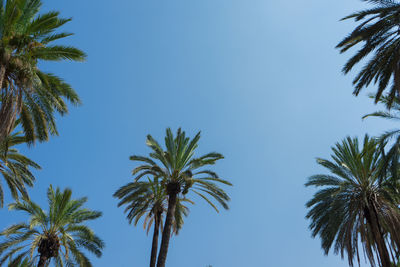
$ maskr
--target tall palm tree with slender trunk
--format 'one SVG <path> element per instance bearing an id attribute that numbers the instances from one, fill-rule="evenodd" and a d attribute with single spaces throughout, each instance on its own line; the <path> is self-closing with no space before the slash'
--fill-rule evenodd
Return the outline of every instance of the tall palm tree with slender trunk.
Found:
<path id="1" fill-rule="evenodd" d="M 344 20 L 353 19 L 360 23 L 357 27 L 337 45 L 341 53 L 345 52 L 355 46 L 362 46 L 347 62 L 343 68 L 343 72 L 347 74 L 358 64 L 368 57 L 368 60 L 353 81 L 355 87 L 354 94 L 358 95 L 362 89 L 373 83 L 379 85 L 375 94 L 375 102 L 378 102 L 384 91 L 388 88 L 388 99 L 387 106 L 390 107 L 396 97 L 400 97 L 400 33 L 399 29 L 400 21 L 400 3 L 393 0 L 364 0 L 362 1 L 373 3 L 374 7 L 354 13 L 344 18 Z"/>
<path id="2" fill-rule="evenodd" d="M 0 0 L 0 142 L 10 133 L 16 119 L 20 117 L 22 126 L 28 141 L 32 143 L 35 139 L 42 140 L 47 140 L 50 134 L 58 134 L 55 119 L 55 112 L 64 115 L 69 111 L 65 99 L 74 104 L 80 104 L 79 98 L 70 85 L 55 75 L 40 70 L 39 63 L 50 61 L 60 61 L 64 60 L 81 61 L 85 60 L 85 54 L 77 48 L 52 43 L 60 40 L 71 35 L 71 33 L 57 32 L 60 27 L 71 20 L 60 18 L 59 13 L 54 11 L 40 14 L 41 0 Z"/>
<path id="3" fill-rule="evenodd" d="M 27 139 L 23 136 L 21 131 L 17 131 L 18 121 L 17 121 L 12 129 L 13 132 L 0 143 L 0 173 L 7 185 L 14 199 L 18 200 L 20 194 L 25 198 L 28 198 L 26 186 L 32 187 L 35 179 L 31 169 L 40 169 L 39 165 L 27 157 L 21 154 L 16 147 L 18 145 L 25 144 Z M 0 183 L 0 207 L 3 207 L 4 203 L 4 193 L 3 188 Z"/>
<path id="4" fill-rule="evenodd" d="M 113 196 L 120 199 L 118 206 L 126 205 L 125 211 L 127 214 L 128 221 L 136 226 L 139 220 L 145 216 L 143 226 L 149 232 L 152 225 L 154 224 L 153 231 L 152 245 L 150 261 L 150 267 L 155 267 L 156 265 L 159 237 L 159 231 L 162 231 L 163 227 L 163 220 L 164 216 L 167 211 L 167 206 L 168 198 L 164 188 L 157 177 L 152 180 L 131 182 L 121 187 Z M 183 224 L 183 217 L 187 216 L 189 209 L 182 203 L 187 202 L 194 204 L 193 202 L 187 199 L 178 199 L 173 222 L 173 233 L 178 234 L 179 231 Z"/>
<path id="5" fill-rule="evenodd" d="M 354 260 L 360 261 L 359 244 L 363 247 L 364 253 L 372 266 L 392 267 L 391 262 L 397 262 L 399 255 L 400 234 L 398 230 L 400 226 L 399 197 L 399 183 L 386 172 L 382 172 L 383 162 L 377 141 L 365 135 L 364 142 L 360 144 L 357 138 L 347 138 L 332 148 L 332 160 L 317 158 L 317 163 L 327 169 L 332 174 L 320 174 L 311 176 L 305 186 L 313 186 L 320 188 L 306 205 L 309 210 L 306 218 L 311 219 L 310 227 L 313 237 L 320 236 L 322 243 L 322 247 L 327 255 L 333 245 L 335 254 L 340 253 L 342 259 L 347 252 L 348 264 L 352 267 Z"/>
<path id="6" fill-rule="evenodd" d="M 180 197 L 192 192 L 202 198 L 208 203 L 218 212 L 217 206 L 206 196 L 210 196 L 220 204 L 223 208 L 228 209 L 227 203 L 230 199 L 223 189 L 218 186 L 217 183 L 231 185 L 231 183 L 222 179 L 214 172 L 205 168 L 206 166 L 213 165 L 219 160 L 223 158 L 221 154 L 213 152 L 199 157 L 194 157 L 195 150 L 198 146 L 198 142 L 200 138 L 200 132 L 192 139 L 186 137 L 186 133 L 179 128 L 175 137 L 169 127 L 166 131 L 165 144 L 164 150 L 155 139 L 148 134 L 146 144 L 151 150 L 149 157 L 137 156 L 131 156 L 131 160 L 144 163 L 136 168 L 132 171 L 136 181 L 147 175 L 160 178 L 160 182 L 163 186 L 168 198 L 168 205 L 157 263 L 157 267 L 165 267 L 172 227 L 178 201 Z"/>
<path id="7" fill-rule="evenodd" d="M 29 256 L 32 261 L 37 258 L 37 266 L 41 267 L 47 266 L 52 260 L 57 267 L 68 266 L 73 266 L 90 267 L 93 265 L 81 249 L 85 249 L 98 257 L 102 256 L 102 251 L 104 244 L 102 240 L 84 223 L 91 220 L 97 219 L 101 216 L 101 212 L 93 211 L 82 206 L 87 202 L 87 198 L 71 199 L 72 193 L 70 189 L 64 189 L 62 192 L 58 187 L 55 191 L 51 185 L 47 192 L 49 209 L 46 213 L 39 205 L 29 200 L 13 203 L 9 205 L 9 210 L 23 211 L 31 217 L 27 223 L 20 223 L 10 226 L 0 233 L 0 235 L 6 238 L 0 245 L 0 266 L 8 261 L 14 262 L 18 262 Z"/>

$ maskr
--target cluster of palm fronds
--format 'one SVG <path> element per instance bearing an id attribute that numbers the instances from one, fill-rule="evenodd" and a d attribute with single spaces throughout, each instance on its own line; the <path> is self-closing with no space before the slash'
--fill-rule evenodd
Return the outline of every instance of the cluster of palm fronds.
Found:
<path id="1" fill-rule="evenodd" d="M 400 178 L 400 130 L 391 130 L 376 138 L 371 138 L 366 135 L 362 143 L 356 138 L 348 138 L 332 147 L 332 160 L 317 159 L 317 163 L 327 169 L 331 174 L 320 174 L 311 176 L 305 186 L 313 186 L 320 188 L 306 205 L 309 210 L 306 218 L 311 219 L 310 228 L 314 237 L 318 235 L 322 241 L 322 247 L 326 254 L 332 249 L 343 258 L 346 254 L 350 266 L 360 261 L 364 254 L 370 265 L 387 267 L 398 266 L 400 255 Z M 379 117 L 399 121 L 400 116 L 400 3 L 391 0 L 370 0 L 374 7 L 353 14 L 343 19 L 353 19 L 360 24 L 345 38 L 337 46 L 342 53 L 355 46 L 362 47 L 348 60 L 343 69 L 346 74 L 357 64 L 369 57 L 364 66 L 354 79 L 354 94 L 358 95 L 361 90 L 372 83 L 377 85 L 377 91 L 372 97 L 378 102 L 383 103 L 387 110 L 372 113 L 363 117 Z"/>

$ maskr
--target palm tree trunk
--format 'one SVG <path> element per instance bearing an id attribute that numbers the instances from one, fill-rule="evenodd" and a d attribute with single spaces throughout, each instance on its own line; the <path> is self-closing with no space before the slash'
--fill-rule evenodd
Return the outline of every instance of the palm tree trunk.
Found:
<path id="1" fill-rule="evenodd" d="M 165 267 L 167 254 L 168 250 L 171 233 L 172 224 L 175 212 L 177 201 L 177 194 L 178 193 L 174 192 L 170 194 L 169 193 L 168 208 L 164 226 L 159 254 L 158 256 L 157 267 Z"/>
<path id="2" fill-rule="evenodd" d="M 6 66 L 2 65 L 0 65 L 0 92 L 2 91 L 1 89 L 3 89 L 3 83 L 5 76 L 6 70 Z"/>
<path id="3" fill-rule="evenodd" d="M 0 64 L 0 144 L 6 138 L 7 138 L 13 128 L 17 115 L 20 112 L 22 104 L 22 97 L 21 93 L 15 94 L 14 86 L 11 84 L 3 86 L 6 73 L 7 64 Z M 6 55 L 4 61 L 7 63 L 10 57 Z"/>
<path id="4" fill-rule="evenodd" d="M 40 257 L 38 264 L 38 267 L 45 267 L 46 261 L 47 261 L 47 257 L 41 254 Z"/>
<path id="5" fill-rule="evenodd" d="M 150 263 L 150 267 L 154 267 L 156 266 L 157 256 L 158 244 L 159 234 L 160 222 L 161 218 L 161 214 L 159 213 L 158 212 L 155 216 L 154 225 L 154 230 L 152 244 L 151 256 Z"/>
<path id="6" fill-rule="evenodd" d="M 14 125 L 18 111 L 20 105 L 22 100 L 21 95 L 19 95 L 17 99 L 14 99 L 13 90 L 14 89 L 12 85 L 7 86 L 3 86 L 7 68 L 7 63 L 10 57 L 9 55 L 4 55 L 4 61 L 6 64 L 0 64 L 0 143 L 4 141 L 4 140 L 10 133 Z"/>
<path id="7" fill-rule="evenodd" d="M 4 141 L 11 132 L 13 128 L 16 118 L 18 111 L 18 101 L 16 101 L 12 95 L 9 95 L 2 99 L 0 110 L 0 143 Z"/>
<path id="8" fill-rule="evenodd" d="M 382 232 L 376 212 L 373 204 L 371 202 L 370 206 L 371 205 L 372 210 L 367 209 L 366 213 L 366 217 L 367 221 L 371 227 L 373 237 L 378 249 L 379 258 L 382 267 L 391 267 L 392 265 L 390 259 L 389 253 L 386 246 L 384 236 Z"/>
<path id="9" fill-rule="evenodd" d="M 5 75 L 6 69 L 6 68 L 2 63 L 0 66 L 0 106 L 1 104 L 0 113 L 0 143 L 2 143 L 2 142 L 8 134 L 6 136 L 5 132 L 7 132 L 6 129 L 8 124 L 6 116 L 8 112 L 6 110 L 9 105 L 7 99 L 7 94 L 6 90 L 3 90 L 3 83 Z"/>

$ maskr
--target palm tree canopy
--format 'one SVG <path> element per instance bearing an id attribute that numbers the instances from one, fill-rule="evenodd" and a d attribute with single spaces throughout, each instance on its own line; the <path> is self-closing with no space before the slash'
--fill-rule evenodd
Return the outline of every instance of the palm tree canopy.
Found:
<path id="1" fill-rule="evenodd" d="M 153 180 L 149 179 L 146 181 L 137 181 L 126 184 L 116 191 L 114 196 L 120 199 L 118 207 L 126 205 L 125 211 L 128 221 L 136 226 L 142 217 L 144 217 L 143 224 L 144 229 L 147 229 L 147 234 L 155 220 L 155 216 L 160 215 L 160 230 L 162 231 L 163 226 L 162 224 L 163 218 L 167 210 L 168 198 L 164 187 L 160 183 L 158 178 L 154 178 Z M 182 203 L 187 202 L 192 204 L 194 203 L 190 200 L 184 198 L 178 200 L 177 206 L 175 212 L 174 224 L 173 225 L 174 233 L 177 234 L 183 225 L 183 217 L 188 216 L 189 209 Z"/>
<path id="2" fill-rule="evenodd" d="M 333 245 L 335 254 L 340 253 L 342 259 L 346 252 L 351 267 L 355 259 L 360 263 L 359 244 L 362 244 L 365 254 L 373 267 L 377 257 L 377 240 L 373 237 L 380 233 L 375 233 L 370 223 L 371 214 L 375 214 L 380 224 L 378 229 L 390 235 L 390 241 L 385 234 L 387 244 L 394 255 L 398 256 L 397 245 L 400 239 L 398 231 L 400 224 L 400 215 L 397 205 L 399 201 L 397 188 L 390 176 L 383 176 L 381 169 L 383 165 L 381 156 L 377 141 L 365 136 L 363 144 L 359 144 L 358 138 L 347 138 L 332 148 L 332 160 L 317 158 L 317 163 L 327 169 L 332 174 L 319 174 L 310 177 L 305 185 L 320 188 L 306 205 L 309 210 L 306 217 L 311 220 L 310 227 L 313 237 L 318 235 L 321 239 L 323 249 L 327 255 Z"/>
<path id="3" fill-rule="evenodd" d="M 58 134 L 55 122 L 55 112 L 63 115 L 69 112 L 65 100 L 73 104 L 80 104 L 79 97 L 70 85 L 54 74 L 41 71 L 38 64 L 44 61 L 60 61 L 64 60 L 81 61 L 85 60 L 85 54 L 77 48 L 53 43 L 73 34 L 64 32 L 57 32 L 60 27 L 72 19 L 60 18 L 59 13 L 55 11 L 39 14 L 40 8 L 42 4 L 40 0 L 0 0 L 0 7 L 0 94 L 1 107 L 0 114 L 0 120 L 2 124 L 9 123 L 19 115 L 28 141 L 32 142 L 36 139 L 47 141 L 49 134 Z"/>
<path id="4" fill-rule="evenodd" d="M 347 73 L 356 65 L 362 61 L 365 57 L 370 56 L 370 58 L 352 82 L 355 86 L 354 94 L 358 95 L 363 88 L 369 86 L 372 82 L 378 85 L 375 95 L 375 103 L 379 100 L 385 90 L 388 89 L 388 94 L 389 100 L 387 104 L 389 108 L 393 102 L 394 98 L 400 96 L 400 34 L 397 27 L 400 23 L 400 3 L 390 0 L 369 0 L 375 7 L 354 13 L 344 18 L 343 20 L 352 19 L 360 23 L 357 27 L 337 45 L 341 53 L 345 52 L 349 49 L 357 45 L 362 45 L 361 49 L 356 52 L 347 62 L 343 68 L 343 72 Z"/>
<path id="5" fill-rule="evenodd" d="M 206 195 L 210 196 L 220 204 L 223 208 L 228 209 L 227 203 L 231 198 L 215 183 L 221 183 L 227 185 L 233 185 L 229 182 L 222 179 L 213 171 L 203 168 L 207 166 L 212 165 L 224 157 L 220 154 L 215 152 L 209 153 L 199 157 L 194 157 L 195 150 L 198 146 L 198 142 L 200 138 L 200 132 L 192 139 L 186 137 L 186 133 L 179 128 L 175 137 L 169 127 L 166 131 L 165 144 L 165 149 L 150 135 L 147 136 L 146 144 L 151 150 L 149 157 L 137 156 L 135 155 L 130 157 L 131 160 L 145 163 L 135 168 L 132 172 L 136 181 L 147 175 L 160 178 L 160 182 L 164 187 L 168 195 L 172 193 L 186 195 L 190 190 L 202 198 L 214 208 L 218 212 L 216 205 L 208 199 Z"/>
<path id="6" fill-rule="evenodd" d="M 0 173 L 3 177 L 14 199 L 18 200 L 20 193 L 24 198 L 28 197 L 26 186 L 33 186 L 35 178 L 29 168 L 40 169 L 39 165 L 27 157 L 19 153 L 15 146 L 26 143 L 26 138 L 22 136 L 22 132 L 15 130 L 18 124 L 18 120 L 14 125 L 14 132 L 1 142 L 0 143 Z M 3 207 L 4 201 L 4 192 L 0 183 L 0 206 Z"/>
<path id="7" fill-rule="evenodd" d="M 69 188 L 62 191 L 58 188 L 55 191 L 51 185 L 47 192 L 49 210 L 46 212 L 37 204 L 29 200 L 24 200 L 21 202 L 16 202 L 9 205 L 10 210 L 22 211 L 30 215 L 29 222 L 16 224 L 9 227 L 0 233 L 5 239 L 0 245 L 0 265 L 8 261 L 13 261 L 17 262 L 27 257 L 33 260 L 45 252 L 48 257 L 48 262 L 53 261 L 56 266 L 93 266 L 81 249 L 85 249 L 100 258 L 104 244 L 103 242 L 84 222 L 96 219 L 101 216 L 101 212 L 93 211 L 82 206 L 87 202 L 87 198 L 71 199 L 72 192 Z"/>

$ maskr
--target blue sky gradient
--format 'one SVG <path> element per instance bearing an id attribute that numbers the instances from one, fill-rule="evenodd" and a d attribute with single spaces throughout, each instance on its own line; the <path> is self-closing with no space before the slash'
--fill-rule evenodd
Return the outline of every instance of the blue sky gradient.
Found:
<path id="1" fill-rule="evenodd" d="M 214 212 L 207 204 L 197 198 L 180 234 L 172 239 L 167 260 L 168 267 L 207 267 L 279 266 L 330 267 L 348 266 L 347 262 L 332 254 L 324 257 L 319 238 L 312 240 L 305 217 L 305 203 L 315 191 L 304 187 L 307 176 L 325 171 L 314 162 L 316 157 L 329 157 L 331 145 L 347 136 L 376 135 L 397 126 L 377 119 L 361 120 L 361 116 L 378 109 L 367 96 L 367 90 L 357 97 L 352 96 L 351 80 L 355 72 L 348 76 L 342 76 L 341 68 L 350 54 L 340 55 L 334 46 L 356 25 L 352 22 L 338 22 L 341 18 L 368 5 L 357 0 L 319 1 L 213 0 L 190 1 L 186 0 L 142 1 L 135 0 L 99 1 L 45 1 L 44 10 L 59 10 L 63 16 L 74 19 L 63 28 L 76 34 L 63 42 L 83 49 L 89 55 L 86 63 L 55 63 L 41 66 L 67 79 L 81 96 L 84 105 L 70 108 L 70 115 L 58 119 L 60 135 L 48 142 L 23 151 L 40 164 L 44 169 L 36 173 L 38 181 L 30 191 L 32 199 L 45 206 L 45 193 L 48 185 L 72 188 L 76 197 L 89 196 L 88 207 L 103 211 L 104 217 L 90 224 L 106 243 L 103 258 L 93 260 L 94 266 L 107 267 L 148 266 L 151 241 L 141 226 L 130 226 L 112 194 L 121 186 L 131 181 L 130 172 L 136 165 L 128 159 L 131 154 L 146 155 L 145 136 L 150 133 L 161 142 L 167 126 L 175 130 L 180 126 L 192 136 L 202 130 L 199 153 L 218 151 L 227 157 L 214 168 L 220 175 L 233 183 L 234 187 L 227 189 L 232 199 L 229 211 Z M 25 219 L 24 215 L 0 209 L 1 228 Z M 11 202 L 9 195 L 5 202 Z"/>

